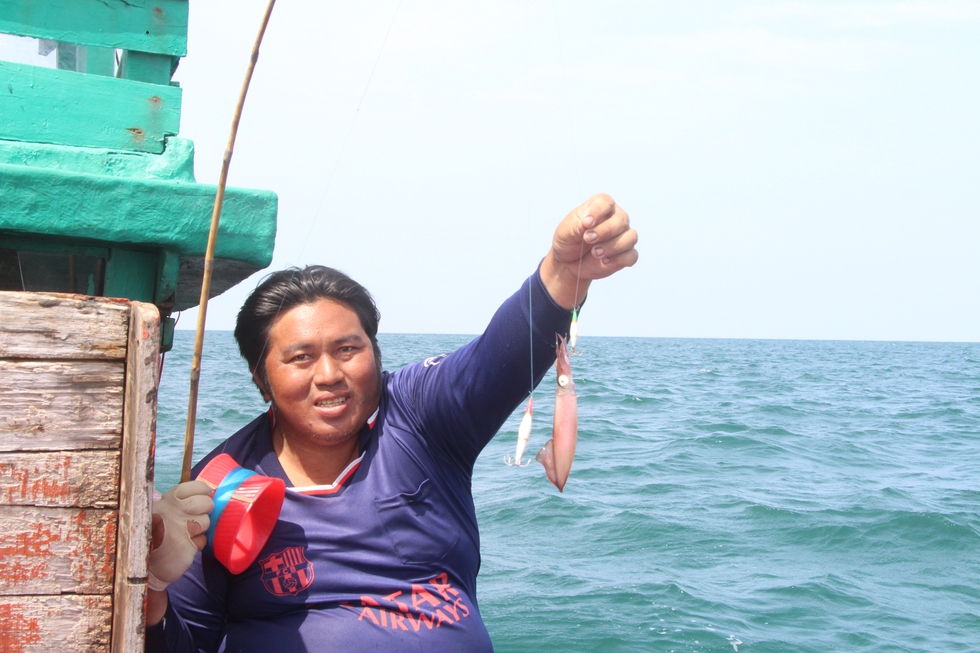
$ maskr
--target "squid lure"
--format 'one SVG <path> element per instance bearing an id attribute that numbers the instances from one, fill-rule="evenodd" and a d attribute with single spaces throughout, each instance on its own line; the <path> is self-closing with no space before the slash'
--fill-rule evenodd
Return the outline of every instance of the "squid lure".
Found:
<path id="1" fill-rule="evenodd" d="M 577 441 L 577 397 L 571 372 L 569 355 L 565 339 L 559 335 L 556 347 L 556 360 L 557 382 L 553 429 L 553 436 L 538 453 L 535 458 L 545 469 L 548 479 L 562 492 L 567 481 L 574 457 Z"/>
<path id="2" fill-rule="evenodd" d="M 516 448 L 514 457 L 506 456 L 504 460 L 506 464 L 511 466 L 526 467 L 530 462 L 530 460 L 521 460 L 530 436 L 532 425 L 533 401 L 533 395 L 529 401 L 519 427 Z"/>
<path id="3" fill-rule="evenodd" d="M 568 344 L 571 355 L 576 355 L 576 347 L 578 336 L 578 310 L 573 308 L 571 323 L 569 329 L 569 335 Z"/>

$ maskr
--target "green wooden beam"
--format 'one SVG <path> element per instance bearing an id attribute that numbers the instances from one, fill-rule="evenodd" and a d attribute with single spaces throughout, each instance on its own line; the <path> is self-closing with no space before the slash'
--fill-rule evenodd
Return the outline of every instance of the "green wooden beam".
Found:
<path id="1" fill-rule="evenodd" d="M 104 296 L 125 298 L 136 301 L 154 302 L 155 288 L 158 265 L 158 254 L 154 252 L 143 252 L 122 248 L 112 247 L 106 264 Z"/>
<path id="2" fill-rule="evenodd" d="M 0 165 L 5 164 L 113 177 L 132 177 L 181 181 L 194 183 L 194 141 L 178 137 L 169 137 L 163 153 L 158 154 L 90 147 L 74 147 L 34 142 L 0 141 Z"/>
<path id="3" fill-rule="evenodd" d="M 0 5 L 0 32 L 79 44 L 138 51 L 182 57 L 186 55 L 188 16 L 188 0 L 37 0 L 1 0 Z"/>
<path id="4" fill-rule="evenodd" d="M 178 134 L 181 102 L 181 88 L 67 71 L 29 66 L 0 61 L 0 139 L 159 153 L 163 151 L 165 137 Z"/>
<path id="5" fill-rule="evenodd" d="M 125 51 L 121 57 L 119 77 L 132 80 L 156 84 L 169 84 L 174 68 L 175 57 L 131 51 Z"/>
<path id="6" fill-rule="evenodd" d="M 111 48 L 106 48 L 95 46 L 78 46 L 85 49 L 85 68 L 82 72 L 90 74 L 106 76 L 111 77 L 115 75 L 115 50 Z"/>
<path id="7" fill-rule="evenodd" d="M 0 233 L 12 236 L 44 236 L 51 239 L 70 240 L 83 244 L 114 243 L 117 247 L 134 246 L 138 249 L 166 250 L 181 256 L 181 275 L 186 261 L 204 256 L 216 190 L 215 186 L 175 181 L 103 176 L 0 163 L 0 196 L 3 200 L 0 216 Z M 277 194 L 267 191 L 229 188 L 226 192 L 216 250 L 217 257 L 237 262 L 253 271 L 270 265 L 275 239 L 277 204 Z"/>

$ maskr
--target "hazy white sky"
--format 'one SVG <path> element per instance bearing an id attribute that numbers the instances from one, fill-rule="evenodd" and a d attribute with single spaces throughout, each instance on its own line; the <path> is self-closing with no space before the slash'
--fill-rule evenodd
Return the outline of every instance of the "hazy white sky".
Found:
<path id="1" fill-rule="evenodd" d="M 980 119 L 980 2 L 975 0 L 885 1 L 494 1 L 477 3 L 421 0 L 345 2 L 278 0 L 248 99 L 230 175 L 232 185 L 275 190 L 280 195 L 279 230 L 273 269 L 319 262 L 345 270 L 376 294 L 384 332 L 479 333 L 498 304 L 529 274 L 544 253 L 557 220 L 593 192 L 609 192 L 629 213 L 640 234 L 638 266 L 594 286 L 580 323 L 582 335 L 980 341 Z M 174 76 L 184 88 L 181 136 L 195 140 L 197 180 L 215 183 L 234 105 L 265 0 L 191 1 L 189 53 Z M 211 304 L 208 328 L 227 330 L 256 276 Z M 178 326 L 192 329 L 197 316 L 187 311 Z"/>

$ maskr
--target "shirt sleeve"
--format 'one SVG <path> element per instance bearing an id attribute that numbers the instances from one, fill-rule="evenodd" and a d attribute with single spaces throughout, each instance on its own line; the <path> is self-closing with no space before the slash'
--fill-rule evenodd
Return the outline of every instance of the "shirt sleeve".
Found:
<path id="1" fill-rule="evenodd" d="M 482 335 L 437 363 L 417 366 L 407 380 L 412 385 L 411 396 L 421 429 L 430 445 L 440 449 L 470 471 L 478 455 L 511 414 L 538 384 L 554 362 L 557 334 L 567 336 L 572 312 L 559 307 L 548 293 L 537 271 L 496 312 Z"/>
<path id="2" fill-rule="evenodd" d="M 169 602 L 163 619 L 157 624 L 146 628 L 144 649 L 146 653 L 181 653 L 185 652 L 192 653 L 196 650 L 193 644 L 193 640 L 186 625 L 179 617 L 174 610 L 172 602 Z"/>
<path id="3" fill-rule="evenodd" d="M 225 620 L 228 573 L 215 559 L 198 553 L 193 564 L 183 576 L 168 587 L 169 604 L 163 621 L 155 627 L 147 628 L 145 651 L 155 653 L 212 653 L 218 650 L 223 634 Z"/>

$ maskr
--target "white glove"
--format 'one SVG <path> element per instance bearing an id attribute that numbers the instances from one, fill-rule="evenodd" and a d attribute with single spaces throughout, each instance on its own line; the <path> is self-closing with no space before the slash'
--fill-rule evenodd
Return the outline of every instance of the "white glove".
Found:
<path id="1" fill-rule="evenodd" d="M 206 543 L 205 532 L 210 524 L 209 514 L 215 506 L 210 496 L 211 487 L 201 481 L 191 481 L 177 485 L 152 504 L 154 540 L 159 540 L 159 528 L 162 523 L 163 533 L 162 541 L 150 552 L 148 586 L 152 590 L 161 591 L 184 574 L 192 563 L 196 554 Z"/>

